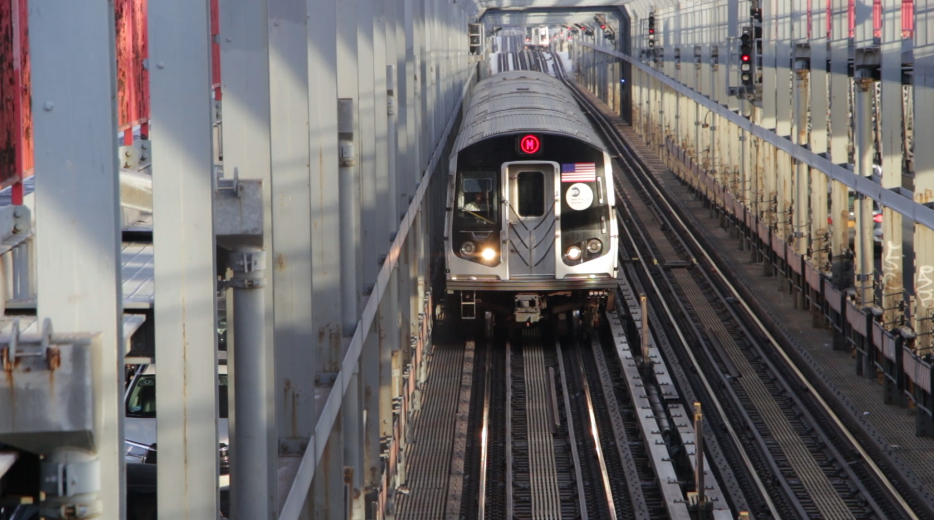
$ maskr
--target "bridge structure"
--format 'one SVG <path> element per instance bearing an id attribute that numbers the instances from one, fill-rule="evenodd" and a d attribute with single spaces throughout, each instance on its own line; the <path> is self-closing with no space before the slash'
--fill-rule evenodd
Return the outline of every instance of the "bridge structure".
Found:
<path id="1" fill-rule="evenodd" d="M 165 518 L 219 518 L 223 508 L 234 518 L 393 518 L 395 496 L 404 488 L 411 415 L 419 409 L 443 275 L 440 227 L 450 146 L 472 84 L 489 72 L 482 59 L 499 26 L 552 25 L 567 29 L 565 41 L 578 81 L 616 110 L 680 177 L 704 193 L 722 214 L 750 230 L 751 254 L 783 279 L 802 304 L 830 317 L 838 342 L 854 348 L 854 377 L 882 378 L 887 402 L 916 410 L 918 436 L 934 436 L 932 381 L 934 308 L 934 149 L 924 136 L 934 135 L 934 0 L 202 0 L 116 0 L 93 3 L 0 0 L 0 307 L 0 358 L 5 377 L 0 379 L 0 498 L 37 502 L 47 518 L 127 518 L 129 455 L 158 458 L 154 475 L 159 515 Z M 142 445 L 128 433 L 126 391 L 135 370 L 159 363 L 155 443 Z"/>

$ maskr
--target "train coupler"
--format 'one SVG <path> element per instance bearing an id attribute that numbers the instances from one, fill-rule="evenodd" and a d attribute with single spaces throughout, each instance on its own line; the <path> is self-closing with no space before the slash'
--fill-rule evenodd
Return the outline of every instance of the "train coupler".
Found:
<path id="1" fill-rule="evenodd" d="M 515 318 L 517 324 L 530 324 L 537 323 L 541 318 L 541 312 L 546 306 L 545 298 L 537 294 L 517 294 L 515 297 Z"/>
<path id="2" fill-rule="evenodd" d="M 461 291 L 461 318 L 466 320 L 467 319 L 471 320 L 476 319 L 476 291 Z"/>

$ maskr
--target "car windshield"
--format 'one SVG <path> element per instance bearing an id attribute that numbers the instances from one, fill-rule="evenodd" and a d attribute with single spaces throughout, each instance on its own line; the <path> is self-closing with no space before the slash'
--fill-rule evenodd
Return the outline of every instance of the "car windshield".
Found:
<path id="1" fill-rule="evenodd" d="M 139 376 L 126 401 L 126 417 L 156 418 L 156 403 L 155 374 Z M 218 374 L 219 418 L 228 418 L 228 399 L 227 382 L 228 376 L 224 374 Z"/>

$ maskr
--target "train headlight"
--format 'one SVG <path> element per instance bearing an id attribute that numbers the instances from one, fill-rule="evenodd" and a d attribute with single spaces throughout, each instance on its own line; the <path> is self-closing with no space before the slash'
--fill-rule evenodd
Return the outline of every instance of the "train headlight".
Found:
<path id="1" fill-rule="evenodd" d="M 476 246 L 472 241 L 465 241 L 462 245 L 460 250 L 462 255 L 469 256 L 473 255 L 476 251 Z"/>
<path id="2" fill-rule="evenodd" d="M 573 245 L 568 248 L 566 252 L 567 258 L 573 261 L 580 260 L 582 252 L 579 246 Z"/>
<path id="3" fill-rule="evenodd" d="M 598 239 L 595 238 L 588 241 L 587 246 L 587 251 L 591 254 L 599 254 L 602 250 L 602 246 L 603 248 L 602 242 Z"/>
<path id="4" fill-rule="evenodd" d="M 492 261 L 496 256 L 496 252 L 494 249 L 490 248 L 484 248 L 481 254 L 482 259 L 486 261 Z"/>

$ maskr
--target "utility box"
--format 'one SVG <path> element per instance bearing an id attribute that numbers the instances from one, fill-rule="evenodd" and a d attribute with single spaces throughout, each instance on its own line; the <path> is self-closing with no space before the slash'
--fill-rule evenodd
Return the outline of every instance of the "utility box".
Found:
<path id="1" fill-rule="evenodd" d="M 11 334 L 0 337 L 0 363 L 3 374 L 0 378 L 0 442 L 35 453 L 46 453 L 55 448 L 65 446 L 94 450 L 93 352 L 101 350 L 101 334 L 73 334 L 51 335 L 51 323 L 47 320 L 42 334 L 20 335 L 17 322 Z"/>

